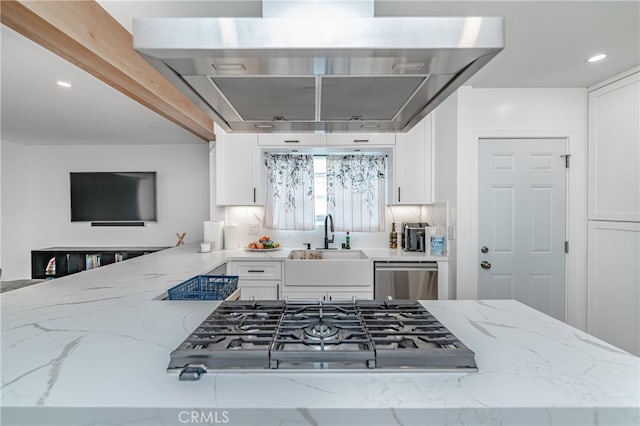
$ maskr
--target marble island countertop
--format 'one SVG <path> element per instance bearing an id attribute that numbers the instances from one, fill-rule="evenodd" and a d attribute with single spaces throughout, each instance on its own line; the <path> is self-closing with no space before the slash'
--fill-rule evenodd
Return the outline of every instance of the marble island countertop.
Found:
<path id="1" fill-rule="evenodd" d="M 197 382 L 180 382 L 176 375 L 165 373 L 170 353 L 220 302 L 161 301 L 153 299 L 170 287 L 196 274 L 205 273 L 227 261 L 256 255 L 246 251 L 197 253 L 193 245 L 171 249 L 1 294 L 2 315 L 2 360 L 2 424 L 68 424 L 71 415 L 77 424 L 108 424 L 183 424 L 181 412 L 196 409 L 228 424 L 357 424 L 418 424 L 638 424 L 640 420 L 640 359 L 515 301 L 424 301 L 424 305 L 475 353 L 479 372 L 453 373 L 354 373 L 277 371 L 272 373 L 207 373 Z M 285 256 L 286 250 L 259 254 L 259 256 Z M 40 420 L 33 422 L 33 410 Z"/>

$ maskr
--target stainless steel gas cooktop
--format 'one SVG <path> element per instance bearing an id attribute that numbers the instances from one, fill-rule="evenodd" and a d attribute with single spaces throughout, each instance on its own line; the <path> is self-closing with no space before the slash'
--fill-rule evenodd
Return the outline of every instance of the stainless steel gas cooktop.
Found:
<path id="1" fill-rule="evenodd" d="M 205 321 L 172 352 L 168 371 L 180 373 L 180 380 L 195 380 L 208 371 L 285 371 L 297 370 L 376 371 L 462 371 L 477 370 L 473 352 L 468 348 L 417 301 L 405 300 L 382 301 L 374 300 L 359 300 L 350 302 L 268 301 L 225 301 L 214 310 Z"/>

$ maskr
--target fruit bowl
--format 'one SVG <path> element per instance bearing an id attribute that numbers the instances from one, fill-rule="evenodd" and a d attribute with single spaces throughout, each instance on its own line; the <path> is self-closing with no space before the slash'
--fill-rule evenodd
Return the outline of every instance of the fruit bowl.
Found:
<path id="1" fill-rule="evenodd" d="M 247 244 L 246 248 L 250 251 L 271 251 L 280 249 L 280 243 L 273 242 L 269 236 L 263 236 L 257 241 L 253 241 Z"/>

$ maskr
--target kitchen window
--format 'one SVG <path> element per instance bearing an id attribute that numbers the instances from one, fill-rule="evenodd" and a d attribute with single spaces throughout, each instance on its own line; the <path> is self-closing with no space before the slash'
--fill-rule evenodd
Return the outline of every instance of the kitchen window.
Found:
<path id="1" fill-rule="evenodd" d="M 333 216 L 336 231 L 374 232 L 383 231 L 385 224 L 386 156 L 378 154 L 349 154 L 347 155 L 327 155 L 326 166 L 327 213 Z"/>
<path id="2" fill-rule="evenodd" d="M 341 231 L 373 232 L 384 230 L 384 225 L 386 182 L 386 156 L 378 154 L 335 155 L 284 154 L 272 153 L 265 154 L 267 170 L 267 198 L 264 223 L 266 227 L 273 229 L 282 229 L 309 230 L 322 225 L 327 214 L 333 215 L 336 230 Z"/>
<path id="3" fill-rule="evenodd" d="M 313 156 L 309 154 L 294 154 L 266 153 L 265 156 L 267 197 L 263 222 L 266 228 L 286 230 L 315 230 Z"/>
<path id="4" fill-rule="evenodd" d="M 317 155 L 313 157 L 314 173 L 315 223 L 319 226 L 324 225 L 324 220 L 327 214 L 327 186 L 326 163 L 326 156 L 321 156 Z"/>

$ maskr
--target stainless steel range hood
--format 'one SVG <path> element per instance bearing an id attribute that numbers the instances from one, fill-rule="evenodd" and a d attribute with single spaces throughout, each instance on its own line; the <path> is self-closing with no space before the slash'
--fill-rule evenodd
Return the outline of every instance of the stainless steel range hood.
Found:
<path id="1" fill-rule="evenodd" d="M 504 47 L 503 19 L 492 17 L 326 17 L 316 18 L 287 16 L 256 18 L 147 18 L 134 20 L 134 48 L 192 99 L 210 113 L 218 124 L 227 131 L 247 132 L 310 131 L 343 132 L 384 132 L 407 131 L 458 88 Z"/>

